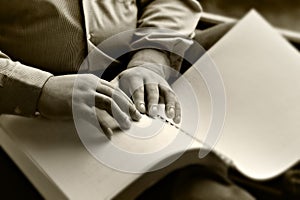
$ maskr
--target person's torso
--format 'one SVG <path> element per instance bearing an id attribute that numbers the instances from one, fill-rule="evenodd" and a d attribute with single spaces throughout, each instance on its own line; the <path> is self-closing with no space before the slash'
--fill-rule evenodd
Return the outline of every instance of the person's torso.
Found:
<path id="1" fill-rule="evenodd" d="M 136 4 L 134 0 L 41 0 L 30 0 L 24 1 L 18 0 L 0 1 L 0 50 L 5 53 L 12 59 L 33 67 L 39 68 L 53 73 L 60 74 L 71 72 L 76 72 L 88 51 L 87 46 L 96 45 L 110 36 L 125 30 L 136 28 L 137 12 Z"/>

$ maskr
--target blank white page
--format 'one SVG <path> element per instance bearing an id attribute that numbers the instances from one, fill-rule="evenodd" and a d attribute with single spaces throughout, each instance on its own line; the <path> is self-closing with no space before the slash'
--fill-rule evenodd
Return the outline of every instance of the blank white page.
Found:
<path id="1" fill-rule="evenodd" d="M 258 14 L 254 11 L 252 11 L 244 18 L 217 43 L 208 52 L 211 57 L 219 69 L 224 82 L 227 100 L 226 105 L 226 117 L 222 135 L 215 148 L 216 149 L 232 159 L 239 170 L 246 175 L 255 179 L 267 179 L 279 174 L 297 162 L 300 158 L 300 57 L 299 52 L 295 49 L 283 38 Z"/>

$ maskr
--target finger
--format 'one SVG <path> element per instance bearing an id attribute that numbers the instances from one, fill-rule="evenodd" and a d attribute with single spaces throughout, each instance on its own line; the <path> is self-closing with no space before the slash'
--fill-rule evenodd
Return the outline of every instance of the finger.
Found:
<path id="1" fill-rule="evenodd" d="M 127 87 L 129 87 L 129 97 L 130 95 L 136 107 L 141 113 L 145 113 L 146 111 L 145 103 L 144 98 L 144 86 L 143 79 L 141 78 L 132 78 L 134 79 L 130 79 L 130 80 Z"/>
<path id="2" fill-rule="evenodd" d="M 121 109 L 113 99 L 106 96 L 102 94 L 96 93 L 95 98 L 95 103 L 96 107 L 100 109 L 105 110 L 116 120 L 121 128 L 125 129 L 129 129 L 131 125 L 131 122 L 129 118 Z"/>
<path id="3" fill-rule="evenodd" d="M 124 112 L 133 119 L 133 120 L 138 121 L 140 120 L 142 116 L 138 110 L 137 110 L 135 105 L 131 102 L 127 101 L 123 94 L 119 95 L 121 94 L 117 92 L 113 94 L 112 98 L 117 104 L 121 109 Z"/>
<path id="4" fill-rule="evenodd" d="M 96 91 L 107 95 L 110 97 L 112 97 L 112 95 L 116 92 L 120 93 L 126 100 L 133 104 L 133 103 L 129 97 L 119 88 L 115 86 L 114 87 L 111 83 L 104 80 L 100 79 L 100 81 L 98 85 L 97 86 Z"/>
<path id="5" fill-rule="evenodd" d="M 158 85 L 153 83 L 150 83 L 145 85 L 147 97 L 147 100 L 148 114 L 152 117 L 156 116 L 158 112 L 158 106 L 159 96 L 159 92 Z"/>
<path id="6" fill-rule="evenodd" d="M 101 80 L 97 86 L 96 91 L 97 92 L 103 94 L 109 97 L 113 97 L 112 96 L 114 92 L 114 88 L 109 86 L 105 84 L 104 85 L 102 81 Z"/>
<path id="7" fill-rule="evenodd" d="M 96 115 L 100 126 L 102 131 L 106 137 L 110 140 L 113 134 L 113 131 L 111 129 L 109 124 L 105 119 L 104 115 L 107 114 L 106 111 L 102 110 L 100 110 L 96 108 L 95 111 L 96 109 Z"/>
<path id="8" fill-rule="evenodd" d="M 175 109 L 176 97 L 174 93 L 170 88 L 162 86 L 160 86 L 160 90 L 162 91 L 165 104 L 165 112 L 167 117 L 173 119 L 175 116 Z"/>
<path id="9" fill-rule="evenodd" d="M 133 92 L 132 97 L 134 103 L 137 109 L 142 113 L 146 113 L 146 110 L 144 98 L 144 88 L 143 86 L 137 89 Z"/>
<path id="10" fill-rule="evenodd" d="M 174 122 L 178 124 L 179 122 L 180 124 L 181 118 L 181 107 L 179 102 L 177 101 L 175 104 L 175 117 L 173 119 Z"/>
<path id="11" fill-rule="evenodd" d="M 101 83 L 101 84 L 98 85 L 97 90 L 100 94 L 103 94 L 113 99 L 118 105 L 122 110 L 124 112 L 134 120 L 136 121 L 140 120 L 142 116 L 141 115 L 132 102 L 127 95 L 120 90 L 116 90 L 116 88 L 110 87 Z"/>
<path id="12" fill-rule="evenodd" d="M 117 80 L 114 79 L 113 82 L 109 82 L 103 79 L 100 79 L 100 83 L 107 86 L 112 88 L 112 89 L 116 88 L 117 84 Z"/>

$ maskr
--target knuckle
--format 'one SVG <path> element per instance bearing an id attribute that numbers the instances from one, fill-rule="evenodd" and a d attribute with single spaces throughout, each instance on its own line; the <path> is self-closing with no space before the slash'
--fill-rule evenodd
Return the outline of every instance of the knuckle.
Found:
<path id="1" fill-rule="evenodd" d="M 134 92 L 134 93 L 139 94 L 143 94 L 144 93 L 144 89 L 141 87 L 139 88 L 137 88 Z"/>
<path id="2" fill-rule="evenodd" d="M 144 93 L 145 92 L 141 91 L 136 90 L 133 94 L 132 97 L 135 99 L 143 99 L 144 97 Z"/>
<path id="3" fill-rule="evenodd" d="M 158 104 L 158 99 L 154 98 L 149 98 L 148 101 L 149 106 L 150 105 L 154 104 Z"/>
<path id="4" fill-rule="evenodd" d="M 77 76 L 77 80 L 76 89 L 83 90 L 85 90 L 93 88 L 94 84 L 95 86 L 97 85 L 97 81 L 101 80 L 96 76 L 92 74 L 82 74 Z"/>
<path id="5" fill-rule="evenodd" d="M 139 85 L 136 90 L 142 92 L 144 92 L 144 85 Z"/>
<path id="6" fill-rule="evenodd" d="M 148 95 L 147 99 L 150 101 L 154 101 L 152 100 L 158 101 L 159 97 L 158 93 L 150 93 L 152 94 Z"/>
<path id="7" fill-rule="evenodd" d="M 91 82 L 100 80 L 99 77 L 95 76 L 97 75 L 91 74 L 84 74 L 82 75 L 85 80 L 87 80 L 87 82 L 90 82 L 91 80 Z"/>
<path id="8" fill-rule="evenodd" d="M 157 87 L 148 87 L 147 89 L 147 93 L 151 95 L 157 95 L 159 91 Z"/>
<path id="9" fill-rule="evenodd" d="M 167 109 L 169 107 L 173 107 L 174 108 L 175 107 L 175 103 L 173 102 L 168 102 L 166 105 Z"/>
<path id="10" fill-rule="evenodd" d="M 155 88 L 148 88 L 148 92 L 153 93 L 157 93 L 159 91 Z"/>

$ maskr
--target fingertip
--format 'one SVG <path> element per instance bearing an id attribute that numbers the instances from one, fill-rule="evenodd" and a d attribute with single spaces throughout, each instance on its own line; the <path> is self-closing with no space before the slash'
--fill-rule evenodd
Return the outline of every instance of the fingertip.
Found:
<path id="1" fill-rule="evenodd" d="M 136 108 L 137 106 L 137 108 L 141 113 L 145 113 L 146 111 L 145 103 L 141 102 L 143 103 L 137 103 Z"/>
<path id="2" fill-rule="evenodd" d="M 181 109 L 180 104 L 181 103 L 177 102 L 175 104 L 175 116 L 173 120 L 176 124 L 179 124 L 181 120 Z"/>
<path id="3" fill-rule="evenodd" d="M 136 109 L 134 116 L 135 114 L 135 120 L 138 121 L 142 118 L 142 117 L 141 113 L 137 110 Z"/>
<path id="4" fill-rule="evenodd" d="M 131 105 L 129 109 L 129 113 L 132 120 L 137 121 L 139 121 L 142 117 L 142 115 L 136 107 L 135 105 Z"/>
<path id="5" fill-rule="evenodd" d="M 171 106 L 167 106 L 166 113 L 167 117 L 172 119 L 173 118 L 175 117 L 175 111 L 174 107 Z"/>
<path id="6" fill-rule="evenodd" d="M 173 120 L 176 124 L 179 124 L 181 120 L 181 116 L 179 115 L 178 115 L 174 117 Z"/>
<path id="7" fill-rule="evenodd" d="M 149 107 L 149 111 L 148 109 L 149 112 L 148 113 L 151 117 L 155 117 L 158 113 L 158 105 L 154 104 L 150 106 Z"/>
<path id="8" fill-rule="evenodd" d="M 131 120 L 127 117 L 126 116 L 124 120 L 122 120 L 122 122 L 120 124 L 120 128 L 123 129 L 127 130 L 128 129 L 131 127 Z"/>

